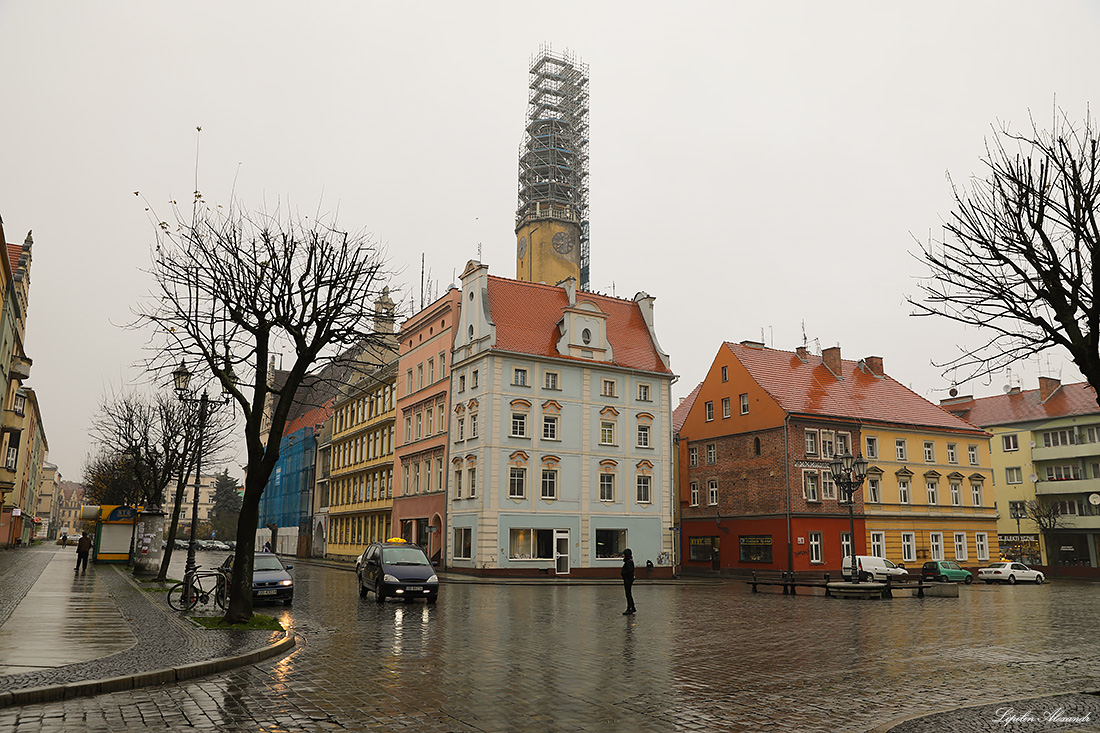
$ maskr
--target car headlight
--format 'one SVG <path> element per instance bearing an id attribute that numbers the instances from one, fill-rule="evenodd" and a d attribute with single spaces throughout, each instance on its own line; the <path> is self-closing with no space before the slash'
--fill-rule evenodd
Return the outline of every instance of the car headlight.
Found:
<path id="1" fill-rule="evenodd" d="M 438 578 L 434 573 L 433 575 L 429 577 L 426 581 L 428 583 L 438 583 Z"/>
<path id="2" fill-rule="evenodd" d="M 394 576 L 386 573 L 383 577 L 383 582 L 396 583 L 400 581 Z"/>
<path id="3" fill-rule="evenodd" d="M 285 580 L 279 581 L 279 585 L 284 586 L 290 586 L 294 583 L 291 579 L 287 579 Z"/>

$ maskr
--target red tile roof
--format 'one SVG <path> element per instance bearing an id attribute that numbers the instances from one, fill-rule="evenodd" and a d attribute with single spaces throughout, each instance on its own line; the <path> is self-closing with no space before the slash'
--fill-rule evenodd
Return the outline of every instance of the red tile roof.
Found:
<path id="1" fill-rule="evenodd" d="M 1095 390 L 1086 382 L 1062 385 L 1045 403 L 1040 402 L 1039 389 L 1016 392 L 989 397 L 955 401 L 942 406 L 975 424 L 985 427 L 1051 419 L 1072 416 L 1100 414 L 1100 407 L 1097 403 Z"/>
<path id="2" fill-rule="evenodd" d="M 22 251 L 22 245 L 8 242 L 6 243 L 7 255 L 11 265 L 11 269 L 13 273 L 18 272 L 18 264 Z"/>
<path id="3" fill-rule="evenodd" d="M 284 431 L 284 435 L 288 436 L 306 427 L 313 427 L 322 423 L 330 417 L 333 411 L 334 400 L 329 400 L 326 404 L 318 407 L 314 407 L 307 410 L 289 423 Z"/>
<path id="4" fill-rule="evenodd" d="M 560 334 L 558 326 L 569 303 L 565 288 L 489 276 L 488 281 L 490 317 L 496 328 L 496 349 L 555 358 L 565 358 L 556 349 Z M 637 302 L 586 292 L 577 292 L 577 303 L 591 302 L 607 315 L 607 336 L 613 351 L 613 364 L 632 369 L 669 374 L 673 373 L 662 362 Z M 586 362 L 601 363 L 595 360 L 577 359 Z"/>
<path id="5" fill-rule="evenodd" d="M 682 400 L 673 412 L 673 430 L 678 433 L 686 420 L 697 398 L 700 391 L 703 386 L 703 382 L 700 382 L 690 394 Z"/>
<path id="6" fill-rule="evenodd" d="M 974 432 L 978 430 L 976 426 L 959 418 L 913 392 L 889 376 L 877 377 L 854 361 L 841 359 L 841 379 L 837 378 L 823 363 L 822 357 L 809 354 L 805 363 L 793 352 L 747 346 L 726 341 L 725 346 L 731 350 L 755 380 L 786 412 L 836 417 L 856 418 L 864 421 Z"/>

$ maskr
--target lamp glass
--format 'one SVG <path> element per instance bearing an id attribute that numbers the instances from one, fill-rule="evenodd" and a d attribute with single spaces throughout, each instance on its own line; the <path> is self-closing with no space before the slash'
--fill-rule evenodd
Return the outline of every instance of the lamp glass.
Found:
<path id="1" fill-rule="evenodd" d="M 854 462 L 855 475 L 860 476 L 865 476 L 868 468 L 868 461 L 864 457 L 860 456 Z"/>
<path id="2" fill-rule="evenodd" d="M 186 392 L 188 388 L 191 376 L 191 374 L 187 369 L 184 362 L 181 361 L 179 368 L 172 373 L 174 383 L 174 387 L 177 392 Z"/>

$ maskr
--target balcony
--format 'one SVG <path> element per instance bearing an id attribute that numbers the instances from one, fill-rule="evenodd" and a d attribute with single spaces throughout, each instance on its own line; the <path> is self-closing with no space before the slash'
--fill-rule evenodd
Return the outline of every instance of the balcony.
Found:
<path id="1" fill-rule="evenodd" d="M 1036 462 L 1043 461 L 1052 461 L 1093 457 L 1100 461 L 1100 443 L 1079 443 L 1075 444 L 1046 447 L 1038 445 L 1032 449 L 1032 460 Z"/>
<path id="2" fill-rule="evenodd" d="M 14 379 L 24 380 L 28 380 L 30 376 L 32 361 L 27 358 L 13 355 L 10 371 L 10 377 Z"/>
<path id="3" fill-rule="evenodd" d="M 1093 493 L 1100 493 L 1100 477 L 1091 479 L 1042 480 L 1035 483 L 1035 495 L 1063 495 L 1078 494 L 1087 495 Z"/>
<path id="4" fill-rule="evenodd" d="M 23 412 L 11 409 L 4 409 L 0 418 L 0 430 L 7 432 L 20 432 L 23 430 L 24 418 Z"/>
<path id="5" fill-rule="evenodd" d="M 6 493 L 14 490 L 16 482 L 16 471 L 12 468 L 8 468 L 4 466 L 0 466 L 0 493 Z"/>

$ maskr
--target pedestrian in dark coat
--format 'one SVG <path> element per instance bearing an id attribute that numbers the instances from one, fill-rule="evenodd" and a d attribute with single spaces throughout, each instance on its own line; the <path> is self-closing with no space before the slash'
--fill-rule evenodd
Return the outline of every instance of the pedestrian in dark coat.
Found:
<path id="1" fill-rule="evenodd" d="M 632 557 L 632 551 L 626 548 L 623 553 L 623 565 L 621 571 L 627 603 L 627 609 L 622 615 L 627 615 L 634 614 L 636 610 L 632 593 L 632 585 L 634 581 L 634 563 Z"/>
<path id="2" fill-rule="evenodd" d="M 92 544 L 92 540 L 87 532 L 83 532 L 81 537 L 77 544 L 77 557 L 76 572 L 86 571 L 90 551 Z"/>

